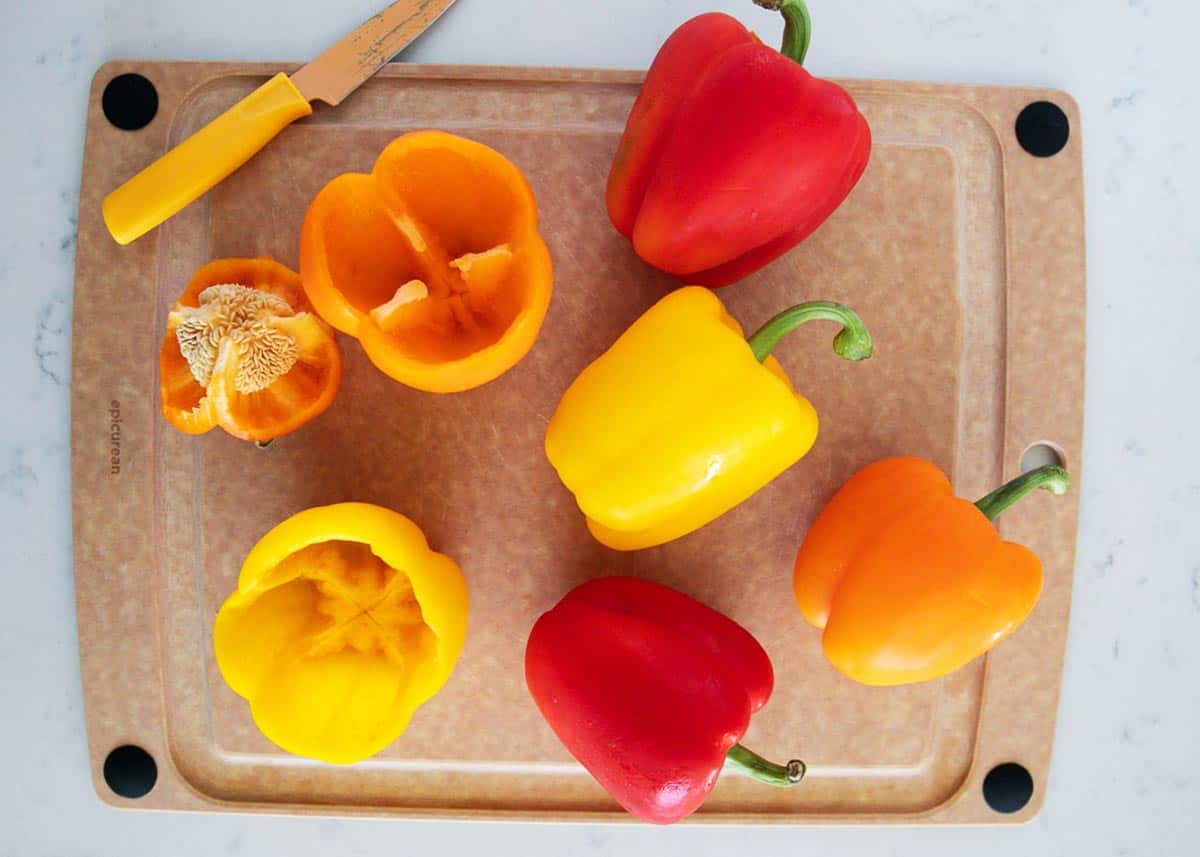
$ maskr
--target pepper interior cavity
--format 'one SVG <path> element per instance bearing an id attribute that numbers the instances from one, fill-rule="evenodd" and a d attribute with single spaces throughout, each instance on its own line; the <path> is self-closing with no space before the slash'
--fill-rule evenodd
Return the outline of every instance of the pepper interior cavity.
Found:
<path id="1" fill-rule="evenodd" d="M 272 578 L 291 580 L 282 586 L 301 589 L 300 598 L 312 604 L 313 627 L 307 652 L 309 656 L 330 655 L 349 650 L 368 655 L 381 655 L 395 666 L 403 666 L 411 657 L 426 657 L 433 644 L 433 634 L 424 621 L 421 609 L 407 575 L 389 566 L 372 552 L 368 545 L 350 541 L 331 540 L 308 546 L 288 556 L 267 575 L 265 586 Z"/>
<path id="2" fill-rule="evenodd" d="M 306 217 L 301 245 L 301 268 L 305 288 L 318 312 L 334 327 L 359 339 L 374 364 L 397 380 L 438 393 L 466 389 L 493 379 L 512 365 L 530 348 L 548 304 L 551 275 L 548 253 L 536 230 L 537 214 L 531 191 L 518 169 L 498 153 L 479 143 L 439 132 L 418 132 L 397 139 L 382 152 L 371 174 L 347 173 L 333 179 L 315 198 Z"/>

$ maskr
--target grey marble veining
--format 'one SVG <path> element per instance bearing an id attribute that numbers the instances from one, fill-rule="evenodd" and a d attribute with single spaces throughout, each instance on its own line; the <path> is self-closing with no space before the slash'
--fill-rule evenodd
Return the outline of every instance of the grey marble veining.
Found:
<path id="1" fill-rule="evenodd" d="M 8 0 L 0 13 L 0 56 L 8 121 L 0 140 L 0 290 L 0 363 L 6 400 L 0 420 L 0 562 L 8 601 L 0 629 L 0 676 L 8 693 L 0 721 L 0 855 L 255 854 L 531 853 L 724 854 L 736 849 L 849 854 L 1195 854 L 1200 833 L 1200 526 L 1200 338 L 1200 111 L 1194 87 L 1200 8 L 1185 0 L 916 0 L 810 1 L 816 27 L 809 69 L 827 75 L 1061 87 L 1082 105 L 1087 193 L 1089 281 L 1087 414 L 1085 461 L 1072 463 L 1084 494 L 1066 675 L 1047 801 L 1041 816 L 1025 827 L 968 829 L 663 830 L 628 827 L 510 826 L 282 818 L 123 814 L 104 808 L 90 791 L 80 693 L 71 563 L 68 417 L 72 286 L 79 175 L 88 80 L 107 58 L 301 60 L 376 10 L 383 1 L 95 0 L 31 3 Z M 705 7 L 735 13 L 773 43 L 780 25 L 745 0 L 581 3 L 558 0 L 462 0 L 404 56 L 414 61 L 643 67 L 676 24 Z"/>

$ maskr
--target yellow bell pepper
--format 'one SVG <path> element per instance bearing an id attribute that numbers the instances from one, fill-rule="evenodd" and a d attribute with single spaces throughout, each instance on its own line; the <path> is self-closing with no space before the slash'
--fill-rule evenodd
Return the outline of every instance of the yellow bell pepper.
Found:
<path id="1" fill-rule="evenodd" d="M 451 559 L 430 549 L 421 530 L 409 519 L 393 511 L 366 503 L 344 503 L 301 511 L 272 529 L 252 549 L 242 565 L 237 588 L 218 612 L 213 633 L 217 666 L 230 688 L 249 701 L 252 718 L 266 737 L 286 751 L 332 763 L 347 764 L 365 759 L 387 746 L 404 731 L 415 710 L 444 686 L 464 645 L 468 607 L 467 587 L 461 571 Z"/>
<path id="2" fill-rule="evenodd" d="M 782 336 L 807 320 L 828 318 L 844 325 L 834 342 L 835 353 L 849 360 L 864 360 L 872 351 L 870 337 L 858 316 L 846 307 L 829 302 L 808 302 L 776 315 L 747 341 L 740 326 L 709 289 L 689 286 L 669 294 L 648 310 L 569 386 L 550 421 L 545 440 L 546 454 L 586 517 L 589 530 L 601 543 L 619 550 L 634 550 L 661 544 L 694 531 L 742 502 L 806 454 L 816 439 L 818 420 L 812 404 L 796 393 L 783 369 L 770 353 Z"/>

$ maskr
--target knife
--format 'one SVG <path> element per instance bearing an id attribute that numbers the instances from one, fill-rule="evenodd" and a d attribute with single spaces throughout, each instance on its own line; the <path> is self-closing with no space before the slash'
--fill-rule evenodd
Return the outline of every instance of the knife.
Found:
<path id="1" fill-rule="evenodd" d="M 105 224 L 117 243 L 126 245 L 165 221 L 235 171 L 294 120 L 310 115 L 314 99 L 336 106 L 435 21 L 455 0 L 400 0 L 381 11 L 291 76 L 281 72 L 105 197 L 102 208 Z"/>

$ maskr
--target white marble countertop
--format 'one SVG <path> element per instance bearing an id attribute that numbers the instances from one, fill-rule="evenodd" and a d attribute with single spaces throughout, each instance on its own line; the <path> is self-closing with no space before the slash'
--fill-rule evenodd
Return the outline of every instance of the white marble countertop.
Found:
<path id="1" fill-rule="evenodd" d="M 10 202 L 0 207 L 0 354 L 8 405 L 0 425 L 0 561 L 8 600 L 0 628 L 0 673 L 6 697 L 0 721 L 0 855 L 383 854 L 575 853 L 720 854 L 746 849 L 848 854 L 1196 854 L 1200 828 L 1200 529 L 1190 516 L 1200 514 L 1200 342 L 1194 334 L 1200 312 L 1200 111 L 1194 87 L 1200 7 L 1187 0 L 867 0 L 851 3 L 811 0 L 817 33 L 807 66 L 820 75 L 1062 87 L 1081 105 L 1086 163 L 1089 283 L 1086 451 L 1073 614 L 1053 765 L 1045 809 L 1026 826 L 949 829 L 725 829 L 477 824 L 129 813 L 106 809 L 93 794 L 88 771 L 75 630 L 69 497 L 69 372 L 76 213 L 86 101 L 92 72 L 108 58 L 303 60 L 376 10 L 383 0 L 204 0 L 72 0 L 8 3 L 0 15 L 7 130 L 0 137 L 0 182 Z M 403 57 L 428 62 L 644 67 L 673 26 L 705 7 L 733 12 L 774 43 L 780 24 L 745 0 L 592 0 L 462 0 Z"/>

